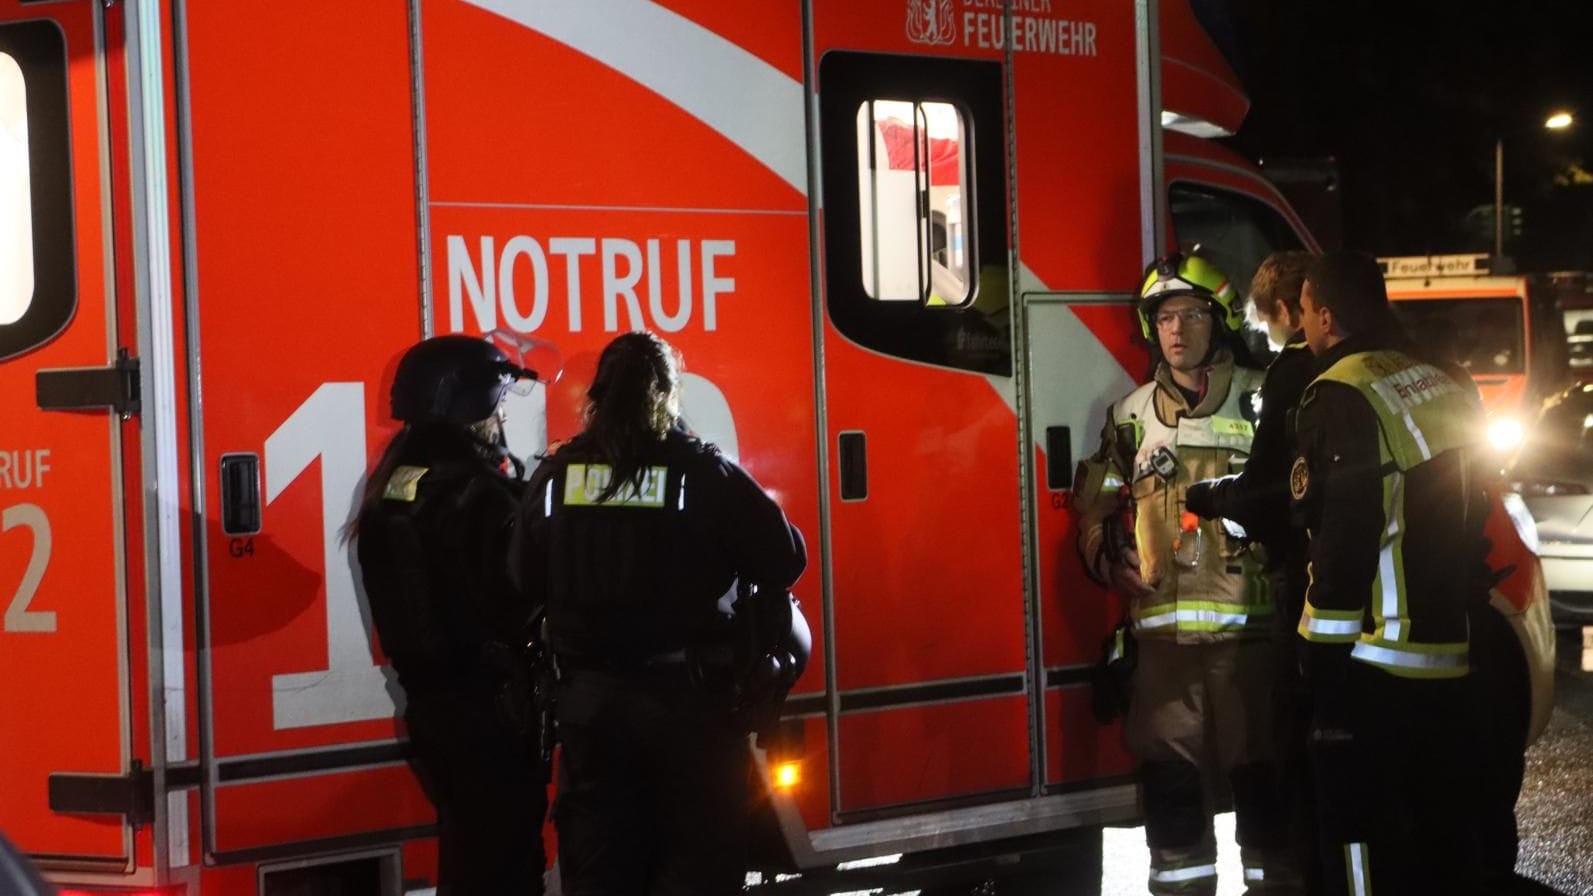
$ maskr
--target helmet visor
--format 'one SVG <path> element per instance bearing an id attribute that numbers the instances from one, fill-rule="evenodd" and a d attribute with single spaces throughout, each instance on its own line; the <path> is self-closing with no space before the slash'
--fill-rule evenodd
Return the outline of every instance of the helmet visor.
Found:
<path id="1" fill-rule="evenodd" d="M 513 392 L 520 395 L 528 395 L 538 381 L 550 386 L 562 377 L 563 355 L 553 342 L 501 328 L 485 334 L 485 338 L 501 351 L 507 359 L 505 375 L 515 380 L 510 387 Z"/>

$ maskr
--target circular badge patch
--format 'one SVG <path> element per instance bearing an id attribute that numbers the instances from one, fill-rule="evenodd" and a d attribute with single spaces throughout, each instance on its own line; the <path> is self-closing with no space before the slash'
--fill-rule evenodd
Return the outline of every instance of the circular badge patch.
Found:
<path id="1" fill-rule="evenodd" d="M 1303 500 L 1309 488 L 1309 473 L 1305 457 L 1299 456 L 1293 464 L 1290 475 L 1290 484 L 1292 497 L 1296 500 Z"/>

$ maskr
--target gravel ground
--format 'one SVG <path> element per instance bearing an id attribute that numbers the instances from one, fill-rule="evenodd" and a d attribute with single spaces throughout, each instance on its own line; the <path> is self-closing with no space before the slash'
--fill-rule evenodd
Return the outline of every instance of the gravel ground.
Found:
<path id="1" fill-rule="evenodd" d="M 1556 711 L 1542 738 L 1528 750 L 1526 771 L 1517 813 L 1521 844 L 1518 873 L 1551 886 L 1568 896 L 1593 896 L 1593 627 L 1583 629 L 1581 639 L 1562 636 L 1558 646 L 1560 671 L 1556 678 Z"/>

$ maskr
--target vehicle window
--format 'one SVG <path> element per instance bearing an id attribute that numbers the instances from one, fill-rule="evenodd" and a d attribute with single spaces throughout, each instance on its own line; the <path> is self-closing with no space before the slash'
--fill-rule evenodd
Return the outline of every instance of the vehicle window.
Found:
<path id="1" fill-rule="evenodd" d="M 970 256 L 965 240 L 963 154 L 965 127 L 962 115 L 950 103 L 871 99 L 859 105 L 857 116 L 861 265 L 864 290 L 870 298 L 887 301 L 909 300 L 936 306 L 964 305 L 973 295 Z"/>
<path id="2" fill-rule="evenodd" d="M 1569 354 L 1569 367 L 1582 369 L 1593 367 L 1593 309 L 1569 309 L 1564 312 L 1564 322 Z"/>
<path id="3" fill-rule="evenodd" d="M 1524 330 L 1521 298 L 1475 299 L 1440 299 L 1398 300 L 1393 303 L 1396 315 L 1409 333 L 1419 334 L 1420 341 L 1443 357 L 1451 359 L 1476 376 L 1525 373 Z"/>
<path id="4" fill-rule="evenodd" d="M 1560 400 L 1546 405 L 1533 428 L 1528 442 L 1522 454 L 1516 461 L 1516 468 L 1522 472 L 1549 477 L 1593 469 L 1593 395 L 1585 391 L 1573 391 Z"/>
<path id="5" fill-rule="evenodd" d="M 26 88 L 21 67 L 12 55 L 0 51 L 0 325 L 15 323 L 25 313 L 33 295 L 33 267 L 32 208 L 28 172 Z"/>
<path id="6" fill-rule="evenodd" d="M 23 353 L 52 339 L 70 322 L 77 300 L 74 260 L 64 38 L 53 22 L 38 20 L 0 25 L 0 359 Z"/>
<path id="7" fill-rule="evenodd" d="M 825 275 L 825 301 L 832 323 L 852 341 L 888 355 L 971 371 L 1010 375 L 1012 366 L 1008 284 L 1003 78 L 1000 63 L 833 51 L 820 64 L 820 132 L 822 136 Z"/>
<path id="8" fill-rule="evenodd" d="M 1181 249 L 1186 252 L 1197 250 L 1223 271 L 1241 294 L 1247 296 L 1255 271 L 1266 256 L 1275 251 L 1304 248 L 1300 237 L 1278 209 L 1254 197 L 1201 184 L 1177 182 L 1169 186 L 1169 211 L 1175 235 Z"/>

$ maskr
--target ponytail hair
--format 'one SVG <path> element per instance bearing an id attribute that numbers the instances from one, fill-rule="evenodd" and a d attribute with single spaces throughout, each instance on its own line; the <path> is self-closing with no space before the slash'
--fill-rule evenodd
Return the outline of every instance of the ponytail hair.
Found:
<path id="1" fill-rule="evenodd" d="M 587 391 L 588 404 L 585 416 L 585 429 L 576 441 L 612 469 L 611 477 L 598 499 L 610 500 L 627 482 L 639 489 L 643 482 L 646 458 L 676 423 L 679 415 L 679 366 L 675 350 L 661 338 L 643 330 L 618 335 L 601 353 L 593 381 Z"/>

